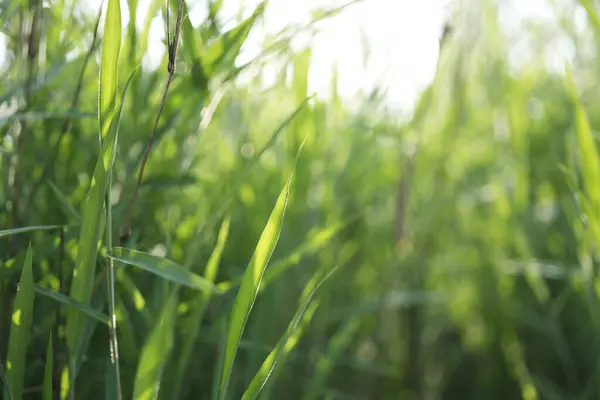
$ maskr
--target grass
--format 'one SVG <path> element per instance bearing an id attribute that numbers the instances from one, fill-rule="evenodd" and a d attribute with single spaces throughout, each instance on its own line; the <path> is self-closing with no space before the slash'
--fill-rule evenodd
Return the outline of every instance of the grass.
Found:
<path id="1" fill-rule="evenodd" d="M 137 1 L 106 0 L 99 13 L 58 1 L 0 1 L 0 20 L 8 54 L 0 87 L 0 321 L 0 377 L 3 398 L 12 399 L 241 399 L 592 399 L 600 396 L 600 283 L 597 272 L 600 235 L 597 134 L 598 9 L 589 1 L 555 3 L 556 21 L 526 26 L 514 37 L 499 27 L 499 7 L 492 1 L 473 2 L 444 43 L 435 79 L 417 102 L 410 120 L 401 119 L 383 106 L 378 92 L 366 93 L 349 103 L 338 95 L 335 70 L 330 98 L 312 96 L 308 88 L 312 49 L 291 50 L 293 35 L 311 30 L 344 12 L 344 6 L 315 11 L 312 24 L 287 28 L 266 42 L 260 56 L 243 65 L 238 59 L 247 40 L 262 20 L 267 1 L 225 25 L 219 1 L 212 2 L 209 18 L 194 27 L 186 15 L 203 2 L 152 1 L 147 15 L 137 15 Z M 148 70 L 141 62 L 150 44 L 149 27 L 156 16 L 168 19 L 165 56 L 158 70 Z M 547 49 L 562 39 L 573 43 L 573 57 L 566 67 L 551 65 Z M 266 62 L 280 67 L 275 81 L 268 83 L 259 73 Z M 521 37 L 532 45 L 528 57 L 511 55 Z M 582 28 L 569 23 L 574 10 L 588 19 Z M 122 24 L 123 7 L 143 22 Z"/>

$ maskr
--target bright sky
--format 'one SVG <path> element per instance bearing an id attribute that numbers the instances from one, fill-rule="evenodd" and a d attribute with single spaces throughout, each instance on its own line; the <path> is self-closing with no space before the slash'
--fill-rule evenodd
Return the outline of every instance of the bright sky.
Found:
<path id="1" fill-rule="evenodd" d="M 331 67 L 334 63 L 338 66 L 340 91 L 345 96 L 349 97 L 361 90 L 368 90 L 378 85 L 386 89 L 390 107 L 409 112 L 419 94 L 433 80 L 438 54 L 438 42 L 444 20 L 450 10 L 447 6 L 450 0 L 365 0 L 347 9 L 337 16 L 324 21 L 319 25 L 321 32 L 312 42 L 313 56 L 309 83 L 310 91 L 324 94 L 330 90 Z M 270 0 L 264 20 L 264 29 L 253 36 L 256 40 L 263 32 L 274 33 L 291 24 L 306 23 L 311 19 L 311 10 L 319 7 L 328 9 L 342 4 L 349 0 Z M 510 4 L 516 13 L 512 13 L 507 22 L 511 25 L 525 17 L 537 16 L 542 18 L 548 15 L 548 0 L 505 0 L 504 4 Z M 164 30 L 161 19 L 156 17 L 151 27 L 148 64 L 155 65 L 159 62 L 165 49 L 163 44 Z M 242 7 L 249 13 L 260 0 L 223 0 L 223 15 L 226 20 L 234 18 Z M 192 22 L 195 26 L 205 14 L 206 0 L 187 0 Z M 150 0 L 141 0 L 139 5 L 137 26 L 141 27 Z M 246 47 L 245 57 L 250 57 L 260 51 L 260 42 L 255 40 Z M 99 0 L 71 0 L 84 3 L 85 9 L 94 10 Z M 127 0 L 121 0 L 124 22 L 128 23 Z M 4 59 L 3 38 L 0 33 L 0 61 Z M 363 42 L 368 45 L 369 55 L 365 64 Z"/>
<path id="2" fill-rule="evenodd" d="M 327 19 L 319 24 L 320 33 L 312 41 L 312 61 L 309 85 L 309 91 L 323 94 L 330 90 L 332 64 L 338 66 L 340 91 L 343 96 L 351 97 L 361 89 L 368 90 L 379 84 L 388 89 L 388 97 L 391 106 L 409 110 L 417 96 L 433 79 L 438 53 L 438 42 L 445 14 L 444 6 L 449 0 L 365 0 L 351 6 L 335 17 Z M 264 33 L 274 33 L 292 24 L 303 24 L 311 20 L 311 10 L 318 8 L 330 9 L 345 3 L 343 1 L 327 0 L 270 0 L 264 19 L 264 28 L 259 28 L 260 33 L 252 38 L 257 39 Z M 156 19 L 149 40 L 159 44 L 150 49 L 150 65 L 160 61 L 164 50 L 160 40 L 165 35 L 162 26 Z M 224 0 L 223 16 L 227 19 L 235 17 L 242 5 L 249 13 L 260 0 Z M 190 2 L 190 18 L 194 24 L 205 15 L 205 1 Z M 245 59 L 260 51 L 260 42 L 254 39 L 245 49 Z M 365 65 L 363 42 L 368 44 L 369 55 Z"/>

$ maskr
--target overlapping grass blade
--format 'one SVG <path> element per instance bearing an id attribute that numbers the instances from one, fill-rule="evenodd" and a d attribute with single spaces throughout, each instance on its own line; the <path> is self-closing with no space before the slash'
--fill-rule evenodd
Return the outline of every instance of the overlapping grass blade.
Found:
<path id="1" fill-rule="evenodd" d="M 63 225 L 45 225 L 43 226 L 32 226 L 16 228 L 4 230 L 0 230 L 0 238 L 3 237 L 15 235 L 17 234 L 29 232 L 41 230 L 49 230 L 58 229 L 63 227 Z"/>
<path id="2" fill-rule="evenodd" d="M 264 275 L 259 289 L 261 293 L 273 282 L 287 270 L 300 263 L 303 259 L 316 253 L 321 249 L 346 226 L 352 221 L 335 224 L 329 227 L 314 230 L 308 234 L 305 242 L 292 251 L 284 258 L 279 260 L 275 260 Z M 241 279 L 222 282 L 217 285 L 220 290 L 227 292 L 240 284 Z"/>
<path id="3" fill-rule="evenodd" d="M 335 268 L 320 280 L 318 279 L 321 275 L 320 269 L 306 287 L 312 289 L 301 297 L 301 304 L 288 328 L 278 343 L 265 360 L 243 395 L 242 400 L 255 400 L 265 385 L 277 363 L 280 359 L 292 351 L 299 339 L 305 327 L 316 310 L 318 303 L 313 303 L 313 298 L 318 288 L 338 269 Z M 307 315 L 311 316 L 301 325 L 300 324 L 310 306 L 311 308 Z M 298 329 L 300 325 L 301 329 Z"/>
<path id="4" fill-rule="evenodd" d="M 570 70 L 567 68 L 567 85 L 574 107 L 575 130 L 580 158 L 580 166 L 582 177 L 584 193 L 587 199 L 583 199 L 582 203 L 592 226 L 596 241 L 600 244 L 600 232 L 597 227 L 599 222 L 600 200 L 600 160 L 593 135 L 591 129 L 589 120 L 577 93 L 576 88 Z"/>
<path id="5" fill-rule="evenodd" d="M 202 63 L 208 77 L 213 78 L 215 74 L 222 71 L 226 73 L 234 67 L 235 61 L 253 26 L 258 18 L 264 11 L 265 3 L 261 2 L 256 8 L 251 16 L 244 20 L 237 26 L 216 39 L 208 46 L 202 54 Z"/>
<path id="6" fill-rule="evenodd" d="M 173 329 L 175 321 L 178 298 L 178 293 L 175 289 L 165 304 L 141 352 L 138 364 L 134 386 L 133 400 L 139 400 L 156 399 L 158 394 L 162 373 L 167 361 L 173 346 Z"/>
<path id="7" fill-rule="evenodd" d="M 209 280 L 191 272 L 180 265 L 170 260 L 147 253 L 120 247 L 114 247 L 109 257 L 127 264 L 136 266 L 172 282 L 205 292 L 218 292 L 217 287 Z"/>
<path id="8" fill-rule="evenodd" d="M 53 385 L 52 381 L 53 377 L 53 356 L 52 339 L 51 335 L 48 342 L 46 357 L 45 361 L 44 378 L 42 396 L 42 400 L 52 400 L 53 392 Z"/>
<path id="9" fill-rule="evenodd" d="M 302 148 L 302 144 L 298 151 L 294 165 L 285 186 L 280 194 L 269 219 L 262 233 L 245 273 L 238 293 L 230 315 L 224 361 L 219 391 L 219 399 L 224 400 L 233 368 L 234 361 L 245 326 L 257 296 L 261 281 L 273 251 L 278 241 L 287 204 L 294 169 Z"/>
<path id="10" fill-rule="evenodd" d="M 21 400 L 23 395 L 24 380 L 27 363 L 27 351 L 29 343 L 30 332 L 33 315 L 34 297 L 34 287 L 32 265 L 32 249 L 29 245 L 27 252 L 15 300 L 12 314 L 10 335 L 8 345 L 6 367 L 7 388 L 4 389 L 4 397 L 16 400 Z"/>
<path id="11" fill-rule="evenodd" d="M 79 312 L 83 313 L 101 323 L 108 326 L 109 321 L 109 317 L 101 312 L 91 307 L 76 301 L 70 297 L 61 293 L 57 292 L 45 287 L 39 285 L 35 285 L 34 289 L 36 293 L 41 295 L 52 299 L 62 304 Z"/>
<path id="12" fill-rule="evenodd" d="M 120 50 L 121 46 L 122 24 L 121 17 L 120 0 L 109 0 L 108 2 L 104 26 L 102 47 L 100 72 L 98 113 L 100 134 L 102 139 L 106 138 L 109 132 L 109 127 L 115 114 L 117 95 L 118 69 Z"/>
<path id="13" fill-rule="evenodd" d="M 101 153 L 97 160 L 91 185 L 85 200 L 82 216 L 82 222 L 76 262 L 70 294 L 73 299 L 85 305 L 89 305 L 91 297 L 96 268 L 99 243 L 102 236 L 103 207 L 109 179 L 109 175 L 114 161 L 118 136 L 120 119 L 126 92 L 133 75 L 129 77 L 122 94 L 120 107 L 116 108 L 117 94 L 116 95 L 117 70 L 121 41 L 121 13 L 119 0 L 109 0 L 107 8 L 102 46 L 101 65 L 99 91 L 99 121 L 101 144 Z M 82 331 L 84 319 L 81 313 L 69 308 L 66 328 L 67 344 L 73 355 Z"/>
<path id="14" fill-rule="evenodd" d="M 199 331 L 201 322 L 208 304 L 211 298 L 210 293 L 200 293 L 194 301 L 192 314 L 187 325 L 188 329 L 184 336 L 176 376 L 175 392 L 174 397 L 178 398 L 181 392 L 185 374 Z M 229 233 L 231 219 L 228 215 L 222 223 L 218 234 L 216 246 L 213 250 L 205 268 L 205 272 L 204 276 L 207 281 L 214 283 L 218 270 L 220 262 L 227 240 Z"/>

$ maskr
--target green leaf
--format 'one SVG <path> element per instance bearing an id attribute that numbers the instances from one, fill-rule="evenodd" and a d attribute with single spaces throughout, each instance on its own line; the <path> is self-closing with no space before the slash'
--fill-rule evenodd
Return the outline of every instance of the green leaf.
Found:
<path id="1" fill-rule="evenodd" d="M 590 0 L 579 0 L 579 3 L 583 6 L 586 11 L 588 18 L 592 25 L 597 36 L 600 35 L 600 17 L 596 11 L 593 2 Z"/>
<path id="2" fill-rule="evenodd" d="M 302 148 L 302 144 L 298 151 L 294 165 L 285 186 L 281 192 L 269 219 L 262 233 L 249 264 L 246 270 L 230 316 L 220 388 L 219 393 L 219 399 L 224 400 L 228 386 L 235 358 L 245 326 L 256 299 L 262 278 L 274 249 L 278 241 L 288 200 L 290 187 L 294 169 Z"/>
<path id="3" fill-rule="evenodd" d="M 307 287 L 312 288 L 307 295 L 303 296 L 302 302 L 294 317 L 285 333 L 263 363 L 257 373 L 244 393 L 242 400 L 256 399 L 259 394 L 265 385 L 277 363 L 280 359 L 292 351 L 317 308 L 319 303 L 313 303 L 312 300 L 317 290 L 338 268 L 334 269 L 318 281 L 321 271 L 317 272 Z M 305 314 L 309 308 L 310 305 L 311 309 L 308 315 L 310 317 L 303 321 Z M 301 321 L 305 323 L 301 324 L 301 329 L 298 329 Z M 316 285 L 313 281 L 317 281 Z"/>
<path id="4" fill-rule="evenodd" d="M 198 275 L 193 273 L 176 263 L 170 260 L 143 252 L 119 247 L 114 247 L 109 255 L 113 259 L 127 264 L 136 266 L 172 282 L 205 292 L 218 292 L 218 290 L 212 282 Z"/>
<path id="5" fill-rule="evenodd" d="M 36 293 L 52 299 L 62 304 L 79 312 L 83 313 L 92 318 L 108 326 L 109 321 L 109 317 L 101 312 L 96 310 L 89 306 L 83 304 L 76 301 L 70 297 L 58 292 L 52 290 L 43 286 L 35 285 L 34 289 Z"/>
<path id="6" fill-rule="evenodd" d="M 265 4 L 262 1 L 256 8 L 252 15 L 243 21 L 236 27 L 226 32 L 218 38 L 213 41 L 205 50 L 202 55 L 202 64 L 207 75 L 212 78 L 217 73 L 222 71 L 226 72 L 233 68 L 237 57 L 242 47 L 257 19 L 264 11 Z"/>
<path id="7" fill-rule="evenodd" d="M 27 351 L 33 314 L 34 296 L 34 287 L 32 265 L 32 253 L 31 246 L 29 246 L 27 252 L 19 283 L 11 318 L 11 324 L 10 335 L 8 345 L 8 355 L 6 365 L 6 374 L 8 386 L 10 389 L 10 395 L 6 387 L 4 391 L 4 396 L 9 399 L 11 393 L 14 400 L 21 400 L 23 392 L 25 369 L 27 365 Z"/>
<path id="8" fill-rule="evenodd" d="M 42 397 L 43 400 L 52 400 L 53 392 L 53 387 L 52 383 L 53 375 L 53 359 L 52 338 L 51 334 L 48 343 L 45 364 L 44 377 Z"/>
<path id="9" fill-rule="evenodd" d="M 122 27 L 120 3 L 120 0 L 109 0 L 108 3 L 104 25 L 104 31 L 102 45 L 100 75 L 99 100 L 99 123 L 101 138 L 103 139 L 107 136 L 111 122 L 114 116 L 116 108 L 119 57 L 121 44 Z"/>
<path id="10" fill-rule="evenodd" d="M 164 306 L 159 317 L 142 350 L 138 365 L 134 386 L 133 400 L 144 400 L 155 399 L 157 395 L 163 370 L 173 346 L 173 331 L 178 300 L 178 295 L 177 290 L 173 290 L 172 294 Z"/>
<path id="11" fill-rule="evenodd" d="M 589 120 L 577 94 L 571 71 L 567 68 L 567 86 L 574 106 L 575 128 L 580 157 L 580 165 L 582 176 L 584 191 L 591 204 L 588 217 L 593 224 L 598 224 L 598 214 L 600 210 L 600 187 L 598 184 L 600 181 L 600 161 L 594 138 L 591 131 Z"/>
<path id="12" fill-rule="evenodd" d="M 114 374 L 114 369 L 113 364 L 110 357 L 106 357 L 105 368 L 105 396 L 106 400 L 113 400 L 121 398 L 118 388 L 117 381 L 117 377 L 115 373 Z"/>
<path id="13" fill-rule="evenodd" d="M 63 227 L 63 225 L 48 225 L 46 226 L 32 226 L 16 228 L 11 229 L 3 230 L 0 231 L 0 237 L 2 237 L 14 235 L 22 233 L 40 230 L 47 230 L 58 229 Z"/>
<path id="14" fill-rule="evenodd" d="M 123 90 L 120 107 L 115 118 L 111 121 L 107 138 L 102 144 L 102 153 L 97 160 L 91 185 L 84 204 L 77 256 L 70 295 L 73 299 L 84 305 L 89 305 L 91 296 L 97 261 L 98 250 L 102 234 L 103 209 L 105 197 L 108 188 L 109 176 L 115 157 L 120 121 L 125 97 L 129 86 L 137 70 L 134 70 L 129 77 Z M 84 323 L 80 313 L 71 310 L 67 316 L 67 325 L 66 329 L 67 343 L 73 354 Z M 110 1 L 109 6 L 115 7 L 114 2 Z M 105 48 L 107 43 L 103 42 Z"/>

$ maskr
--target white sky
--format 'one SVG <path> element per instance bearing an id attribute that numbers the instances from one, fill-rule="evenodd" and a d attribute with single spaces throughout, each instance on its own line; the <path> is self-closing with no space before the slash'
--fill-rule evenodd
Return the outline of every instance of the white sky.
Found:
<path id="1" fill-rule="evenodd" d="M 323 94 L 330 90 L 331 67 L 334 62 L 338 66 L 340 91 L 345 97 L 350 97 L 362 89 L 368 90 L 377 85 L 388 89 L 387 96 L 391 107 L 409 112 L 419 94 L 433 80 L 438 54 L 438 42 L 444 20 L 448 13 L 448 0 L 364 0 L 360 3 L 352 6 L 336 17 L 325 20 L 319 25 L 321 32 L 312 42 L 313 54 L 309 86 L 309 91 Z M 346 0 L 270 0 L 264 20 L 264 32 L 273 33 L 291 24 L 308 22 L 313 8 L 330 8 L 343 4 Z M 515 12 L 511 13 L 508 26 L 525 17 L 548 17 L 548 0 L 505 0 Z M 158 16 L 152 24 L 149 40 L 149 64 L 156 64 L 161 58 L 164 51 L 164 28 Z M 249 13 L 260 0 L 223 0 L 224 6 L 223 13 L 226 19 L 234 17 L 243 6 Z M 187 0 L 192 21 L 195 25 L 205 13 L 206 0 Z M 141 27 L 149 0 L 140 0 L 137 25 Z M 71 0 L 85 3 L 84 7 L 94 12 L 98 0 Z M 256 54 L 260 49 L 257 40 L 246 47 L 247 54 Z M 121 0 L 124 22 L 128 23 L 127 0 Z M 364 64 L 363 42 L 368 43 L 369 51 L 368 63 Z M 3 38 L 0 33 L 0 62 L 4 59 Z"/>
<path id="2" fill-rule="evenodd" d="M 332 64 L 338 66 L 340 93 L 349 98 L 362 89 L 368 90 L 379 84 L 388 90 L 389 105 L 405 109 L 410 108 L 418 95 L 433 79 L 438 53 L 438 42 L 445 14 L 444 4 L 449 0 L 365 0 L 353 5 L 335 17 L 326 19 L 319 24 L 320 33 L 312 41 L 312 62 L 309 83 L 309 91 L 324 94 L 330 90 Z M 264 29 L 259 32 L 274 33 L 292 24 L 304 24 L 311 20 L 311 10 L 318 8 L 330 9 L 343 4 L 348 0 L 270 0 L 264 19 Z M 223 14 L 228 17 L 235 16 L 241 4 L 250 12 L 260 0 L 224 0 Z M 193 23 L 204 10 L 205 0 L 201 0 L 196 7 L 191 7 L 191 17 Z M 252 41 L 246 48 L 247 54 L 255 54 L 260 50 L 258 41 Z M 368 44 L 369 56 L 365 66 L 363 42 Z M 153 35 L 155 39 L 164 36 L 159 24 Z M 151 52 L 156 52 L 153 58 L 162 56 L 163 48 L 153 48 Z"/>

